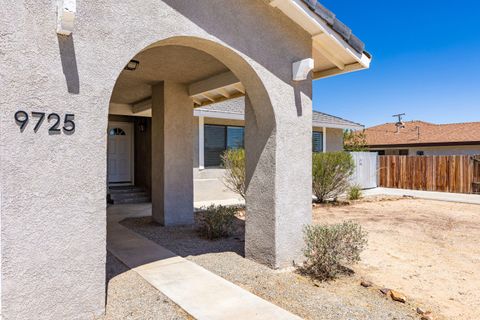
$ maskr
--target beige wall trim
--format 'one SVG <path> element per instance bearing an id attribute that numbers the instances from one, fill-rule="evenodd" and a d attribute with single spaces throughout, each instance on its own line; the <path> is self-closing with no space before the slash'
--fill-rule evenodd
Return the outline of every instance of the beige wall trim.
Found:
<path id="1" fill-rule="evenodd" d="M 324 122 L 313 122 L 313 126 L 316 127 L 323 127 L 335 129 L 347 129 L 358 130 L 362 130 L 365 128 L 361 125 L 351 125 L 345 124 L 343 125 L 330 123 Z"/>
<path id="2" fill-rule="evenodd" d="M 194 116 L 199 117 L 217 118 L 221 119 L 240 120 L 244 120 L 245 118 L 246 117 L 242 114 L 234 113 L 222 112 L 214 111 L 210 111 L 195 109 L 194 112 Z"/>

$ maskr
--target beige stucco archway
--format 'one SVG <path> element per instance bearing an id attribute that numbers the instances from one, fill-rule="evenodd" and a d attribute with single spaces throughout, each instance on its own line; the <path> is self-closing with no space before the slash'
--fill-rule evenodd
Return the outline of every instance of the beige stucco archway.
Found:
<path id="1" fill-rule="evenodd" d="M 188 224 L 193 222 L 193 205 L 192 162 L 191 157 L 193 137 L 191 129 L 194 100 L 188 95 L 189 87 L 195 86 L 193 79 L 207 81 L 215 76 L 205 79 L 212 70 L 203 65 L 201 71 L 194 70 L 199 61 L 206 64 L 215 60 L 227 70 L 215 71 L 224 73 L 230 71 L 237 77 L 245 91 L 246 97 L 246 128 L 245 141 L 247 157 L 248 186 L 247 199 L 246 256 L 274 267 L 280 266 L 275 262 L 277 254 L 275 247 L 276 234 L 275 213 L 271 208 L 274 202 L 276 149 L 274 140 L 276 125 L 275 112 L 264 84 L 250 62 L 232 49 L 218 42 L 198 37 L 177 36 L 158 41 L 149 45 L 125 61 L 125 65 L 132 59 L 139 61 L 142 74 L 129 79 L 134 72 L 127 70 L 121 70 L 112 93 L 111 107 L 119 101 L 134 110 L 136 105 L 135 100 L 139 100 L 150 109 L 152 117 L 152 214 L 154 220 L 165 225 Z M 130 86 L 134 86 L 139 93 L 127 92 Z M 144 83 L 140 84 L 139 77 L 145 77 Z M 176 123 L 172 126 L 167 129 L 168 122 Z M 190 71 L 194 76 L 184 74 Z M 204 53 L 213 60 L 208 60 Z M 167 108 L 173 108 L 170 113 Z M 158 71 L 158 76 L 153 75 Z"/>

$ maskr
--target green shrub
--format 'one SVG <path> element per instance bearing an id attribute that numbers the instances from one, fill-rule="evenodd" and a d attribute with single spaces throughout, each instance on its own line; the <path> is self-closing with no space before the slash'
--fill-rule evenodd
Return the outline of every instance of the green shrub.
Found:
<path id="1" fill-rule="evenodd" d="M 328 280 L 333 278 L 347 270 L 346 265 L 350 265 L 360 261 L 360 253 L 366 248 L 367 242 L 367 233 L 356 223 L 349 221 L 338 224 L 330 225 L 316 225 L 306 226 L 304 230 L 305 248 L 304 252 L 306 259 L 303 265 L 299 270 L 321 280 Z"/>
<path id="2" fill-rule="evenodd" d="M 222 159 L 223 165 L 226 170 L 225 173 L 224 182 L 227 188 L 228 188 L 234 192 L 237 193 L 245 199 L 246 188 L 245 185 L 245 150 L 240 148 L 241 149 L 229 149 L 225 151 L 222 155 Z"/>
<path id="3" fill-rule="evenodd" d="M 237 207 L 217 205 L 211 205 L 203 210 L 199 218 L 199 231 L 201 235 L 210 240 L 224 237 L 228 237 L 233 232 L 235 219 L 235 215 L 237 211 Z"/>
<path id="4" fill-rule="evenodd" d="M 358 185 L 352 185 L 348 190 L 348 199 L 351 200 L 357 200 L 361 198 L 362 196 L 362 190 L 360 186 Z"/>
<path id="5" fill-rule="evenodd" d="M 324 202 L 329 199 L 335 199 L 349 188 L 349 180 L 354 171 L 354 162 L 352 157 L 349 153 L 343 152 L 328 152 L 326 153 L 313 153 L 312 166 L 312 182 L 313 192 L 319 202 Z"/>

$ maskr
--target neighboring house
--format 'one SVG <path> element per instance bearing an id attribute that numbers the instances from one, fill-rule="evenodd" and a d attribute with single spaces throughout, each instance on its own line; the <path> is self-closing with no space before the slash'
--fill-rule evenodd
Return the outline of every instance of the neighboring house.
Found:
<path id="1" fill-rule="evenodd" d="M 382 155 L 480 155 L 480 122 L 441 124 L 435 124 L 422 121 L 409 121 L 399 125 L 395 123 L 388 123 L 368 128 L 364 131 L 366 136 L 367 145 L 371 151 L 375 151 Z"/>
<path id="2" fill-rule="evenodd" d="M 211 167 L 217 167 L 221 165 L 221 155 L 227 148 L 244 147 L 244 125 L 245 127 L 244 114 L 245 102 L 243 97 L 209 105 L 195 109 L 194 114 L 197 120 L 195 138 L 195 150 L 194 167 L 201 169 Z M 362 125 L 351 121 L 316 111 L 313 111 L 312 118 L 313 131 L 312 142 L 312 151 L 317 152 L 338 151 L 343 150 L 343 130 L 347 129 L 352 130 L 359 130 L 364 129 Z"/>

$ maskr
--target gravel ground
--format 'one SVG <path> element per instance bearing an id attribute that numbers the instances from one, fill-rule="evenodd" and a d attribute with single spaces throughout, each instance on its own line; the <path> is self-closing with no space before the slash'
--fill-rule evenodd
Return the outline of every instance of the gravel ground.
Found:
<path id="1" fill-rule="evenodd" d="M 376 289 L 366 289 L 359 285 L 361 279 L 356 276 L 345 277 L 333 282 L 323 283 L 317 282 L 291 271 L 276 271 L 244 258 L 243 220 L 237 219 L 237 231 L 233 236 L 226 239 L 215 241 L 201 239 L 192 227 L 162 227 L 152 223 L 150 217 L 126 219 L 120 223 L 151 240 L 192 261 L 218 275 L 279 306 L 306 319 L 377 319 L 381 320 L 394 319 L 418 319 L 411 305 L 397 303 L 389 300 Z"/>
<path id="2" fill-rule="evenodd" d="M 160 320 L 179 320 L 194 319 L 164 295 L 153 287 L 134 271 L 130 269 L 108 252 L 107 259 L 107 277 L 108 289 L 107 298 L 106 315 L 96 319 L 100 320 L 125 319 L 132 320 L 136 319 L 141 320 L 151 319 Z"/>

